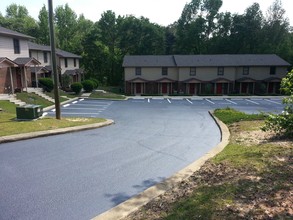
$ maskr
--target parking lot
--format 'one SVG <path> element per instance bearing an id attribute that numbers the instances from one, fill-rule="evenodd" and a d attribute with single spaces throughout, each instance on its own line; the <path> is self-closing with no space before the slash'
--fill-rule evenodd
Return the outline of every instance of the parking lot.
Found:
<path id="1" fill-rule="evenodd" d="M 71 103 L 66 104 L 61 107 L 62 115 L 74 117 L 74 116 L 91 117 L 102 117 L 105 115 L 109 117 L 115 117 L 115 114 L 107 113 L 106 112 L 113 107 L 113 102 L 115 106 L 128 104 L 130 107 L 134 105 L 146 105 L 150 106 L 165 105 L 166 107 L 175 106 L 182 106 L 180 105 L 189 106 L 194 109 L 203 110 L 213 110 L 213 109 L 230 107 L 250 114 L 264 112 L 280 113 L 283 110 L 282 97 L 266 98 L 216 98 L 218 97 L 206 98 L 193 97 L 187 98 L 162 98 L 164 97 L 146 98 L 141 97 L 139 98 L 131 98 L 126 101 L 114 101 L 102 100 L 80 99 Z M 53 115 L 55 110 L 53 109 L 47 112 L 49 115 Z"/>
<path id="2" fill-rule="evenodd" d="M 0 204 L 1 210 L 0 219 L 89 219 L 115 206 L 161 181 L 169 177 L 201 157 L 217 145 L 221 139 L 221 133 L 207 111 L 217 108 L 232 107 L 250 113 L 262 111 L 269 112 L 282 111 L 281 98 L 230 98 L 164 98 L 160 97 L 152 98 L 134 98 L 124 101 L 119 101 L 84 99 L 79 99 L 62 106 L 61 112 L 63 117 L 98 117 L 114 119 L 115 123 L 110 126 L 97 129 L 33 139 L 10 143 L 0 144 L 0 173 L 1 197 Z M 52 117 L 55 113 L 53 109 L 47 112 Z"/>

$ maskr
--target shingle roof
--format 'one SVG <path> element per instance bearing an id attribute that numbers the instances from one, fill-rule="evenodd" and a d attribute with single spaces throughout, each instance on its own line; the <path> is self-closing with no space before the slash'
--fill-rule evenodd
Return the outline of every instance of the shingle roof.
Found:
<path id="1" fill-rule="evenodd" d="M 123 66 L 124 67 L 175 67 L 176 65 L 176 64 L 172 55 L 162 55 L 154 56 L 156 55 L 138 56 L 132 56 L 128 55 L 124 57 Z"/>
<path id="2" fill-rule="evenodd" d="M 213 67 L 224 66 L 285 66 L 290 66 L 290 64 L 278 56 L 274 54 L 243 54 L 239 55 L 225 54 L 223 55 L 177 55 L 155 56 L 131 56 L 129 55 L 124 57 L 123 67 L 176 67 L 208 67 L 215 66 Z"/>
<path id="3" fill-rule="evenodd" d="M 11 64 L 13 65 L 11 66 L 17 66 L 17 64 L 13 61 L 9 59 L 6 57 L 0 57 L 0 63 L 4 62 L 5 61 Z"/>
<path id="4" fill-rule="evenodd" d="M 278 66 L 290 66 L 290 64 L 278 56 L 274 54 L 245 54 L 237 55 L 228 54 L 226 55 L 175 55 L 174 57 L 176 61 L 178 67 L 201 66 L 201 67 L 216 66 L 273 66 L 271 65 Z"/>
<path id="5" fill-rule="evenodd" d="M 46 45 L 42 45 L 31 42 L 28 42 L 28 45 L 30 50 L 45 51 L 51 51 L 51 47 Z M 65 51 L 64 50 L 56 49 L 56 54 L 61 57 L 68 58 L 81 58 L 81 56 Z"/>
<path id="6" fill-rule="evenodd" d="M 29 65 L 27 66 L 34 65 L 40 65 L 41 63 L 37 60 L 35 58 L 27 57 L 20 57 L 22 58 L 17 58 L 13 61 L 18 65 L 20 66 L 24 66 Z"/>
<path id="7" fill-rule="evenodd" d="M 33 39 L 35 38 L 30 36 L 14 31 L 13 31 L 9 29 L 5 28 L 1 26 L 0 27 L 0 35 L 15 37 L 27 39 Z"/>

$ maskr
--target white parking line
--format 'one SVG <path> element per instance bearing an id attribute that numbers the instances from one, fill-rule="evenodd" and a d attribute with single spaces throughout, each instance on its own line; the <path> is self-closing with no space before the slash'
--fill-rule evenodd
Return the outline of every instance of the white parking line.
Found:
<path id="1" fill-rule="evenodd" d="M 62 106 L 65 108 L 67 107 L 70 106 L 70 104 L 66 104 Z"/>
<path id="2" fill-rule="evenodd" d="M 73 101 L 75 102 L 71 102 L 74 104 L 75 104 L 79 101 Z"/>
<path id="3" fill-rule="evenodd" d="M 150 98 L 148 98 L 148 103 L 150 103 Z"/>
<path id="4" fill-rule="evenodd" d="M 193 104 L 193 102 L 188 99 L 185 100 L 187 101 L 191 104 Z"/>
<path id="5" fill-rule="evenodd" d="M 84 99 L 79 99 L 79 101 L 84 101 Z"/>
<path id="6" fill-rule="evenodd" d="M 167 100 L 170 104 L 171 103 L 170 99 L 167 98 Z"/>
<path id="7" fill-rule="evenodd" d="M 208 99 L 205 99 L 206 101 L 212 104 L 216 104 L 215 103 Z"/>
<path id="8" fill-rule="evenodd" d="M 57 110 L 55 109 L 50 110 L 53 112 L 54 112 Z"/>
<path id="9" fill-rule="evenodd" d="M 251 100 L 247 99 L 244 99 L 247 101 L 254 104 L 259 105 L 260 105 L 260 104 Z"/>
<path id="10" fill-rule="evenodd" d="M 265 101 L 270 102 L 275 104 L 282 105 L 282 104 L 275 101 L 273 101 L 269 99 L 264 99 Z"/>
<path id="11" fill-rule="evenodd" d="M 233 104 L 237 105 L 237 103 L 232 101 L 228 99 L 224 99 L 227 101 Z"/>

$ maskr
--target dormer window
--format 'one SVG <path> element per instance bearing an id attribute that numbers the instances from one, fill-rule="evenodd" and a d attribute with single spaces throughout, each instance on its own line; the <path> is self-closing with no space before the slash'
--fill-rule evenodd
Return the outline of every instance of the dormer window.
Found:
<path id="1" fill-rule="evenodd" d="M 196 76 L 196 67 L 191 67 L 190 70 L 190 76 Z"/>
<path id="2" fill-rule="evenodd" d="M 14 37 L 13 42 L 14 50 L 14 54 L 20 54 L 20 44 L 19 39 L 15 39 Z"/>
<path id="3" fill-rule="evenodd" d="M 270 75 L 275 75 L 276 73 L 276 67 L 275 66 L 271 66 L 270 69 Z"/>
<path id="4" fill-rule="evenodd" d="M 141 67 L 136 67 L 135 70 L 135 75 L 141 75 Z"/>
<path id="5" fill-rule="evenodd" d="M 69 67 L 68 66 L 68 62 L 67 58 L 64 59 L 65 63 L 65 68 Z"/>
<path id="6" fill-rule="evenodd" d="M 44 63 L 47 63 L 48 61 L 48 54 L 45 50 L 43 53 L 44 59 Z"/>

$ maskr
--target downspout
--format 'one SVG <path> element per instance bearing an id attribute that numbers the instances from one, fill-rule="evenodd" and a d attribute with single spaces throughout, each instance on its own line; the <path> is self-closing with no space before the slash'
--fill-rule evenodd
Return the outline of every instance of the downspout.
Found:
<path id="1" fill-rule="evenodd" d="M 11 82 L 11 93 L 14 94 L 14 88 L 13 79 L 11 67 L 9 67 L 10 78 Z"/>

